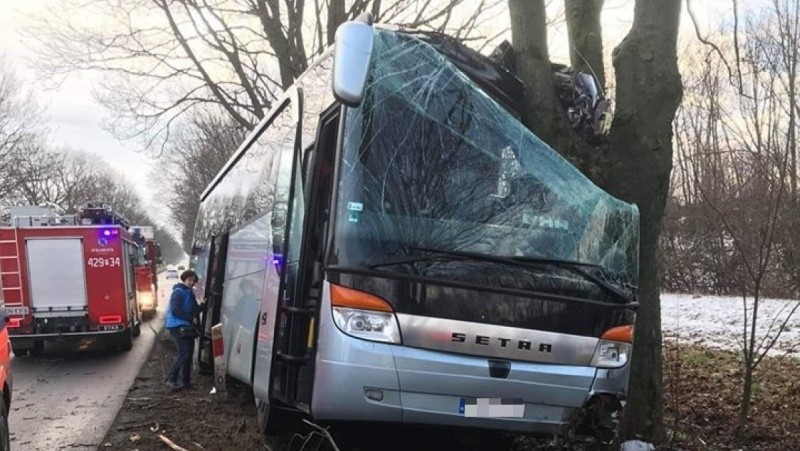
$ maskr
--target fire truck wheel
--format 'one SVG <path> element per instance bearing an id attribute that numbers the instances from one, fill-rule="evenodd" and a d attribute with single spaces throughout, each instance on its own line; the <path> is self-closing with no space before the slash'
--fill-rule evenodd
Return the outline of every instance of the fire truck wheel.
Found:
<path id="1" fill-rule="evenodd" d="M 138 337 L 141 333 L 141 322 L 138 322 L 133 328 L 132 332 L 132 336 L 134 337 Z"/>
<path id="2" fill-rule="evenodd" d="M 130 351 L 133 346 L 133 330 L 134 329 L 130 328 L 121 333 L 118 344 L 122 351 Z"/>
<path id="3" fill-rule="evenodd" d="M 8 423 L 8 415 L 6 406 L 4 402 L 0 398 L 0 451 L 8 451 L 11 449 L 10 444 L 10 431 Z"/>
<path id="4" fill-rule="evenodd" d="M 44 351 L 44 346 L 45 344 L 43 340 L 34 340 L 33 342 L 33 346 L 29 351 L 30 355 L 34 356 L 38 356 L 37 357 L 42 355 Z"/>

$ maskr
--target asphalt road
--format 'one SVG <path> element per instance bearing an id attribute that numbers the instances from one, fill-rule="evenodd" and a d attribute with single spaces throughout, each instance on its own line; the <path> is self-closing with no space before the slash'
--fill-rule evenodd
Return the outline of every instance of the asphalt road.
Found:
<path id="1" fill-rule="evenodd" d="M 157 331 L 163 327 L 163 315 L 160 311 L 156 317 L 143 323 L 140 336 L 134 339 L 133 349 L 127 352 L 108 350 L 102 339 L 89 339 L 78 342 L 62 342 L 48 343 L 42 357 L 18 356 L 12 360 L 13 388 L 11 411 L 9 417 L 12 450 L 93 450 L 103 446 L 102 440 L 117 414 L 129 390 L 152 348 Z M 159 284 L 162 297 L 158 306 L 162 310 L 166 302 L 163 298 L 164 288 L 173 286 L 174 280 L 167 283 L 162 279 Z"/>

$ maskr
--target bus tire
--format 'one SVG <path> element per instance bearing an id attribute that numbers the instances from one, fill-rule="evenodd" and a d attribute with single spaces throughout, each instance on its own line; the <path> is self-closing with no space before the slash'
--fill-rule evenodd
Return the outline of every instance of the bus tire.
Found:
<path id="1" fill-rule="evenodd" d="M 33 343 L 33 347 L 29 349 L 30 356 L 31 355 L 37 357 L 41 356 L 44 352 L 44 349 L 45 345 L 44 340 L 34 340 Z"/>
<path id="2" fill-rule="evenodd" d="M 300 418 L 299 413 L 280 404 L 270 404 L 256 398 L 257 415 L 259 428 L 265 436 L 288 436 L 301 431 L 300 426 Z"/>
<path id="3" fill-rule="evenodd" d="M 275 414 L 274 409 L 271 408 L 269 404 L 259 399 L 256 399 L 257 417 L 259 428 L 262 433 L 267 436 L 272 436 L 279 435 L 286 432 L 281 430 L 278 419 Z"/>

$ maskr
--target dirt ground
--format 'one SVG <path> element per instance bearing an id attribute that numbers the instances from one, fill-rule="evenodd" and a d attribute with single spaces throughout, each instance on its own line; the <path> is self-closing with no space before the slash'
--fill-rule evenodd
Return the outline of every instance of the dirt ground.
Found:
<path id="1" fill-rule="evenodd" d="M 665 439 L 659 450 L 687 450 L 750 449 L 779 450 L 800 449 L 800 366 L 798 360 L 769 358 L 764 360 L 757 376 L 751 424 L 745 442 L 738 447 L 732 439 L 737 424 L 741 377 L 736 353 L 710 350 L 702 347 L 666 345 L 664 353 Z M 165 330 L 157 338 L 152 352 L 135 381 L 114 423 L 103 441 L 105 449 L 142 450 L 170 449 L 163 438 L 187 450 L 331 450 L 328 440 L 308 429 L 299 435 L 266 439 L 258 432 L 253 400 L 243 388 L 231 387 L 227 402 L 221 402 L 218 395 L 209 394 L 213 384 L 211 376 L 195 375 L 191 391 L 171 392 L 163 384 L 174 354 L 174 345 Z M 518 435 L 490 435 L 471 436 L 461 431 L 455 434 L 444 431 L 406 428 L 394 431 L 357 428 L 347 431 L 335 431 L 337 448 L 354 450 L 409 449 L 419 450 L 484 449 L 515 451 L 557 449 L 542 441 Z"/>
<path id="2" fill-rule="evenodd" d="M 309 427 L 292 435 L 266 439 L 258 433 L 254 404 L 246 389 L 231 384 L 227 402 L 220 402 L 217 396 L 209 393 L 213 385 L 212 376 L 193 374 L 193 388 L 188 391 L 170 392 L 164 383 L 175 352 L 174 344 L 166 331 L 162 331 L 157 337 L 152 351 L 129 393 L 118 415 L 103 441 L 103 449 L 148 450 L 171 449 L 161 437 L 186 450 L 247 450 L 302 451 L 307 450 L 324 451 L 333 449 L 329 440 Z M 400 428 L 396 430 L 357 426 L 346 430 L 332 430 L 337 448 L 368 451 L 381 450 L 483 450 L 488 449 L 507 450 L 530 449 L 526 444 L 522 449 L 517 445 L 523 443 L 517 436 L 453 431 Z"/>
<path id="3" fill-rule="evenodd" d="M 164 382 L 174 357 L 175 347 L 165 328 L 157 337 L 151 353 L 134 383 L 118 415 L 103 441 L 105 449 L 144 450 L 170 449 L 160 437 L 166 438 L 176 445 L 189 450 L 237 450 L 266 449 L 267 443 L 257 431 L 255 412 L 252 400 L 235 391 L 230 394 L 227 402 L 220 402 L 217 395 L 208 394 L 213 386 L 212 376 L 193 374 L 192 389 L 186 391 L 170 392 Z"/>

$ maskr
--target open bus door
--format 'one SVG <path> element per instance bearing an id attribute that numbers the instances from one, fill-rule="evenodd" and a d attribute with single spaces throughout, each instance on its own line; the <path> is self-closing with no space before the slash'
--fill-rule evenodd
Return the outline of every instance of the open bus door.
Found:
<path id="1" fill-rule="evenodd" d="M 205 287 L 205 301 L 201 306 L 200 328 L 202 332 L 198 340 L 198 368 L 201 374 L 213 374 L 213 357 L 211 328 L 220 322 L 220 309 L 223 297 L 222 298 L 225 270 L 225 263 L 227 252 L 229 232 L 213 238 L 209 258 L 210 265 Z"/>
<path id="2" fill-rule="evenodd" d="M 298 410 L 308 413 L 313 389 L 315 343 L 323 275 L 322 271 L 323 257 L 327 241 L 327 227 L 329 219 L 339 121 L 340 105 L 336 105 L 323 114 L 314 147 L 307 148 L 302 156 L 299 150 L 293 152 L 292 179 L 290 194 L 292 200 L 288 214 L 279 299 L 280 303 L 275 328 L 275 349 L 272 372 L 271 397 Z"/>

